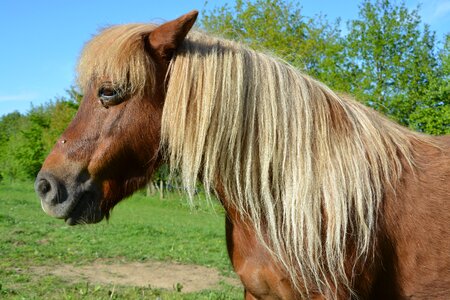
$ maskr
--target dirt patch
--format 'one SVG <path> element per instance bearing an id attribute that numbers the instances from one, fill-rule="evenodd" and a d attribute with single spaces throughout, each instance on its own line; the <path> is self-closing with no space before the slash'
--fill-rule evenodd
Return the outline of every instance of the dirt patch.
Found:
<path id="1" fill-rule="evenodd" d="M 231 285 L 240 286 L 239 280 L 232 278 L 221 276 L 218 271 L 214 269 L 196 265 L 187 265 L 164 262 L 146 262 L 140 263 L 134 262 L 130 263 L 110 264 L 102 262 L 96 262 L 91 265 L 80 266 L 66 265 L 47 266 L 31 267 L 30 270 L 37 275 L 54 275 L 74 282 L 87 281 L 91 283 L 133 286 L 160 288 L 172 290 L 181 283 L 183 292 L 193 292 L 208 289 L 215 289 L 221 280 Z"/>

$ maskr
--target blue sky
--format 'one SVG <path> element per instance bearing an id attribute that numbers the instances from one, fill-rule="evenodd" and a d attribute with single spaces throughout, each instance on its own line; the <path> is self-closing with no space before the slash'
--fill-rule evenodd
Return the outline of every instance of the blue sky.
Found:
<path id="1" fill-rule="evenodd" d="M 170 20 L 193 9 L 201 10 L 205 9 L 205 0 L 130 0 L 124 1 L 98 0 L 0 0 L 0 36 L 2 40 L 0 48 L 0 116 L 15 110 L 26 113 L 32 105 L 39 105 L 60 96 L 64 96 L 67 88 L 74 84 L 75 68 L 78 56 L 85 42 L 103 27 L 114 24 L 137 22 L 155 22 L 160 23 L 165 20 Z M 450 31 L 450 0 L 407 0 L 406 3 L 409 8 L 414 8 L 423 1 L 420 12 L 424 22 L 430 25 L 432 30 L 436 31 L 438 39 L 442 40 L 445 33 Z M 319 13 L 325 14 L 330 21 L 339 17 L 344 21 L 357 18 L 359 1 L 313 0 L 298 1 L 303 8 L 303 15 L 313 16 Z M 210 0 L 206 5 L 207 10 L 228 3 L 233 6 L 234 0 Z"/>

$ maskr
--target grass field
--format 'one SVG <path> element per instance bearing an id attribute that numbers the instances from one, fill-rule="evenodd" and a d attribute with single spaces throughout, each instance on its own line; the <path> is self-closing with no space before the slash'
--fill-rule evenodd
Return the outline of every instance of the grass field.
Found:
<path id="1" fill-rule="evenodd" d="M 188 294 L 177 288 L 172 291 L 149 287 L 118 286 L 68 281 L 63 278 L 51 275 L 38 276 L 31 271 L 34 266 L 54 266 L 63 264 L 88 265 L 99 260 L 111 262 L 137 262 L 155 260 L 195 264 L 217 268 L 222 275 L 233 276 L 226 252 L 224 233 L 224 217 L 219 205 L 212 205 L 214 209 L 204 200 L 200 199 L 192 210 L 177 194 L 169 194 L 166 199 L 146 197 L 139 192 L 129 199 L 125 200 L 116 207 L 109 222 L 104 221 L 96 225 L 68 226 L 61 220 L 54 219 L 45 215 L 35 194 L 31 183 L 0 183 L 0 299 L 242 299 L 242 290 L 222 282 L 217 289 Z"/>

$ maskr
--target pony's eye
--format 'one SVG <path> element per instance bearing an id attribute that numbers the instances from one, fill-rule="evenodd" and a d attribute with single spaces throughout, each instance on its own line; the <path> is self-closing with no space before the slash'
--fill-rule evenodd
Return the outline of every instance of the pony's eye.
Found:
<path id="1" fill-rule="evenodd" d="M 101 103 L 106 109 L 107 107 L 119 104 L 122 100 L 120 94 L 117 89 L 113 87 L 108 85 L 109 86 L 104 86 L 99 89 L 98 96 Z"/>
<path id="2" fill-rule="evenodd" d="M 100 97 L 112 97 L 116 95 L 117 94 L 116 90 L 115 90 L 111 88 L 101 88 L 100 91 Z"/>

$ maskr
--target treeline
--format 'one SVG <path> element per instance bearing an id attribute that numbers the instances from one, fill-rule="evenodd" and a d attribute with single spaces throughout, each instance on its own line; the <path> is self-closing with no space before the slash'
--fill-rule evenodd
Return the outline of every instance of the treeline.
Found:
<path id="1" fill-rule="evenodd" d="M 360 3 L 358 18 L 343 25 L 340 20 L 331 21 L 322 15 L 310 17 L 303 15 L 298 1 L 268 0 L 236 0 L 234 7 L 226 5 L 204 13 L 202 26 L 208 31 L 249 44 L 253 48 L 264 51 L 269 51 L 330 86 L 333 90 L 352 95 L 362 102 L 387 115 L 401 124 L 415 130 L 432 134 L 450 133 L 450 32 L 439 41 L 435 33 L 421 21 L 418 9 L 409 10 L 404 3 L 397 4 L 391 0 L 365 0 Z"/>
<path id="2" fill-rule="evenodd" d="M 297 3 L 286 0 L 237 0 L 233 6 L 227 5 L 203 12 L 200 26 L 207 31 L 243 42 L 258 50 L 269 51 L 330 86 L 334 90 L 351 95 L 403 125 L 418 131 L 435 135 L 450 133 L 450 33 L 439 40 L 431 29 L 422 22 L 417 9 L 409 10 L 404 3 L 397 4 L 389 0 L 365 0 L 360 3 L 358 18 L 344 25 L 340 20 L 327 20 L 326 16 L 306 17 Z M 56 140 L 73 117 L 83 96 L 74 88 L 70 88 L 66 96 L 38 107 L 32 107 L 26 115 L 14 112 L 0 118 L 0 180 L 33 179 Z M 166 181 L 167 169 L 162 169 L 156 175 L 158 182 Z"/>
<path id="3" fill-rule="evenodd" d="M 32 107 L 26 115 L 15 112 L 5 115 L 0 118 L 0 180 L 26 180 L 33 179 L 39 170 L 45 158 L 50 151 L 56 141 L 76 113 L 82 96 L 74 87 L 67 91 L 67 96 L 59 98 L 44 105 Z"/>

